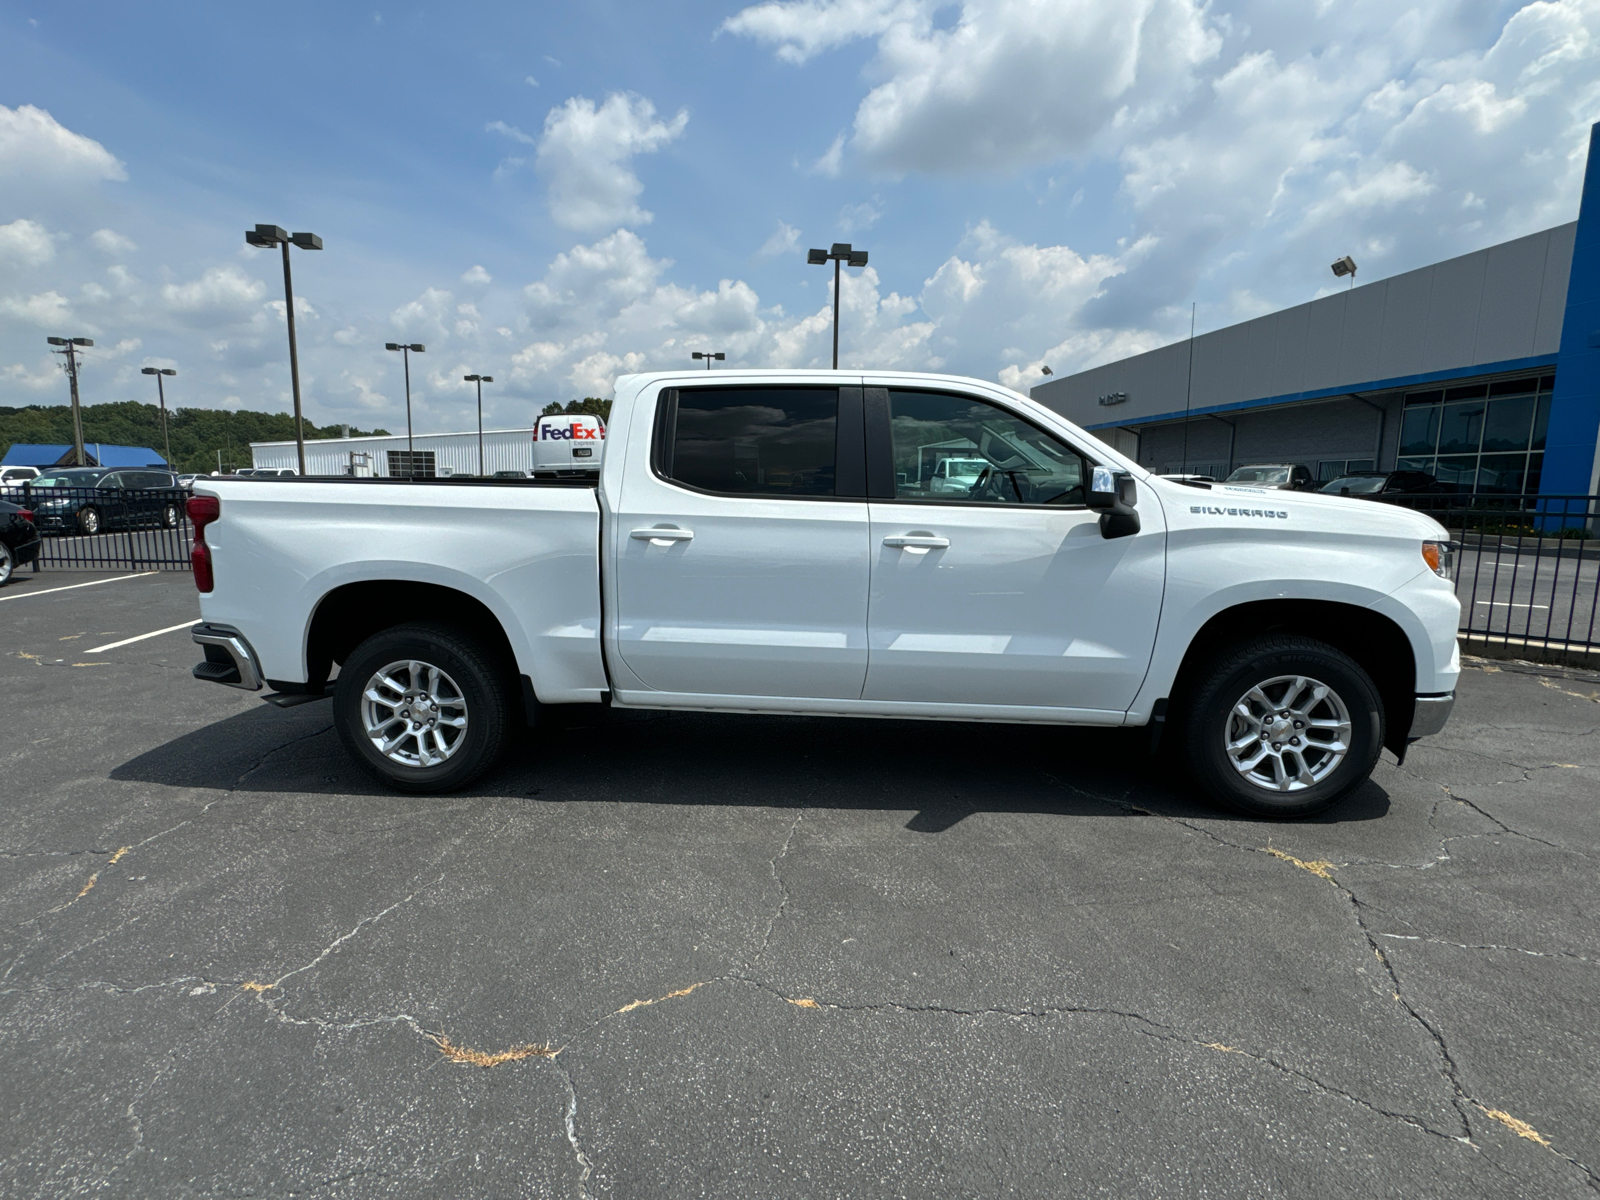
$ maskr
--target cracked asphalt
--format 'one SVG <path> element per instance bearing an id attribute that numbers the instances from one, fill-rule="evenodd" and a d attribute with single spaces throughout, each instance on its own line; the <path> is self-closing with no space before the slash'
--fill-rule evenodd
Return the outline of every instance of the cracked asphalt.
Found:
<path id="1" fill-rule="evenodd" d="M 1600 676 L 1545 667 L 1477 663 L 1465 672 L 1453 723 L 1321 819 L 1290 825 L 1243 820 L 1202 806 L 1127 733 L 904 722 L 573 712 L 533 735 L 482 786 L 444 799 L 384 793 L 344 758 L 323 702 L 282 710 L 188 676 L 198 653 L 181 631 L 94 655 L 81 649 L 182 622 L 199 610 L 187 575 L 154 575 L 48 595 L 26 594 L 92 575 L 22 575 L 0 597 L 0 681 L 7 703 L 0 852 L 0 1192 L 7 1196 L 267 1196 L 1566 1197 L 1600 1193 L 1600 1090 L 1595 1079 L 1600 941 Z"/>

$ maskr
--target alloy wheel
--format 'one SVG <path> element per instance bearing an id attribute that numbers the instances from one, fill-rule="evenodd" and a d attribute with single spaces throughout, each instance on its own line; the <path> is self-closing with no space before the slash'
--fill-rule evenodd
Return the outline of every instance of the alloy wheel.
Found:
<path id="1" fill-rule="evenodd" d="M 1223 732 L 1226 754 L 1233 768 L 1252 785 L 1270 792 L 1296 792 L 1314 786 L 1332 774 L 1350 751 L 1352 726 L 1348 708 L 1337 692 L 1321 681 L 1302 675 L 1282 675 L 1262 681 L 1248 689 L 1233 705 Z"/>
<path id="2" fill-rule="evenodd" d="M 464 745 L 468 721 L 467 704 L 461 689 L 448 674 L 430 663 L 410 659 L 391 662 L 373 673 L 362 692 L 361 715 L 365 735 L 380 754 L 399 765 L 416 769 L 435 767 L 447 761 Z"/>

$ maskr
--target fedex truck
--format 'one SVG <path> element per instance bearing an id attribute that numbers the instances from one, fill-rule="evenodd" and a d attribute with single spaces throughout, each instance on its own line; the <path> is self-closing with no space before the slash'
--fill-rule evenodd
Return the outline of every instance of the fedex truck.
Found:
<path id="1" fill-rule="evenodd" d="M 535 477 L 544 476 L 598 473 L 603 456 L 605 424 L 597 415 L 568 413 L 540 416 L 533 429 L 533 472 Z"/>

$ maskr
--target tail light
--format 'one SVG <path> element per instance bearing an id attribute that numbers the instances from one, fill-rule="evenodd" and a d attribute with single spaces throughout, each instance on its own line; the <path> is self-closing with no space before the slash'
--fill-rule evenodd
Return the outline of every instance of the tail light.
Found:
<path id="1" fill-rule="evenodd" d="M 210 593 L 214 587 L 214 579 L 210 550 L 204 539 L 204 527 L 220 517 L 220 501 L 217 497 L 201 495 L 190 497 L 186 504 L 187 513 L 194 529 L 194 542 L 191 552 L 191 561 L 196 587 L 202 593 Z"/>
<path id="2" fill-rule="evenodd" d="M 19 509 L 16 515 L 21 520 L 32 522 L 34 515 L 33 511 L 29 509 Z"/>

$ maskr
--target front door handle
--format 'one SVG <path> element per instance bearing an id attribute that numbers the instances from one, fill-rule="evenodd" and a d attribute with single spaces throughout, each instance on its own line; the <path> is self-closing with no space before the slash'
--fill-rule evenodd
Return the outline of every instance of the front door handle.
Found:
<path id="1" fill-rule="evenodd" d="M 630 535 L 631 539 L 648 541 L 656 545 L 667 545 L 673 542 L 693 540 L 694 535 L 691 530 L 672 528 L 643 528 L 632 530 Z"/>
<path id="2" fill-rule="evenodd" d="M 948 548 L 950 543 L 948 538 L 930 535 L 909 535 L 905 536 L 886 537 L 883 541 L 884 546 L 894 548 Z"/>

